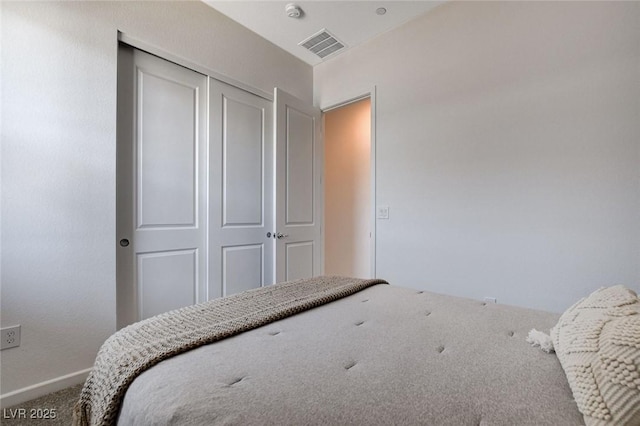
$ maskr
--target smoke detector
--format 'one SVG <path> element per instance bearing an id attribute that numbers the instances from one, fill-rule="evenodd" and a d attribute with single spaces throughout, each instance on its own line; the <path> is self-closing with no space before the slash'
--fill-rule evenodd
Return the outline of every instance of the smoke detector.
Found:
<path id="1" fill-rule="evenodd" d="M 285 11 L 288 17 L 296 19 L 300 18 L 302 15 L 302 9 L 298 6 L 292 3 L 285 5 Z"/>

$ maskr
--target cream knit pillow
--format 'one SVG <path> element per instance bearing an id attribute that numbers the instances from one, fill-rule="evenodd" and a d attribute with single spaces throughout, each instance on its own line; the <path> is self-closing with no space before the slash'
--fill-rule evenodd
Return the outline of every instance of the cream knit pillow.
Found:
<path id="1" fill-rule="evenodd" d="M 599 289 L 567 310 L 561 317 L 558 323 L 551 331 L 555 350 L 568 379 L 574 397 L 587 425 L 640 425 L 640 300 L 635 292 L 622 285 Z"/>

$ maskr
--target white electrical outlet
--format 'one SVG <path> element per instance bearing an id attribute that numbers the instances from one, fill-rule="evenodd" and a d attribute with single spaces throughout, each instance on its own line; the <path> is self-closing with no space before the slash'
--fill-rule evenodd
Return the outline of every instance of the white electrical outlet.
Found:
<path id="1" fill-rule="evenodd" d="M 6 349 L 19 346 L 20 344 L 21 333 L 20 332 L 20 325 L 9 327 L 1 328 L 1 346 L 0 350 Z"/>
<path id="2" fill-rule="evenodd" d="M 484 297 L 484 301 L 487 303 L 497 303 L 497 298 L 493 297 Z"/>

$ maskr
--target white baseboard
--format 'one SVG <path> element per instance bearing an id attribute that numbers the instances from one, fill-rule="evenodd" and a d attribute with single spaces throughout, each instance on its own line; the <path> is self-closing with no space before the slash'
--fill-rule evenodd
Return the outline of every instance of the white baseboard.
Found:
<path id="1" fill-rule="evenodd" d="M 22 403 L 68 387 L 83 383 L 91 370 L 91 368 L 79 371 L 53 379 L 39 383 L 20 389 L 0 395 L 0 408 L 8 407 Z"/>

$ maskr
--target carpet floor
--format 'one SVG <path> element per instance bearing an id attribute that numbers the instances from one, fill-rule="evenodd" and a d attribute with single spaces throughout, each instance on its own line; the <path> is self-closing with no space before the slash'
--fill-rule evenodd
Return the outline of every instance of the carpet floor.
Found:
<path id="1" fill-rule="evenodd" d="M 71 425 L 73 408 L 78 399 L 82 385 L 77 385 L 38 398 L 24 403 L 2 409 L 1 421 L 2 425 L 22 426 L 23 425 L 46 425 L 53 426 L 62 425 L 67 426 Z M 55 412 L 55 418 L 41 419 L 47 414 L 52 418 Z"/>

